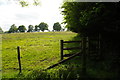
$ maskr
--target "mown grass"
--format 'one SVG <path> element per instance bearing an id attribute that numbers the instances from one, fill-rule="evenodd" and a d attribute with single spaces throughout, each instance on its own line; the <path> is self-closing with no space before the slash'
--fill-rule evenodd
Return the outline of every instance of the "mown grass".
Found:
<path id="1" fill-rule="evenodd" d="M 22 69 L 22 73 L 24 76 L 35 70 L 40 70 L 44 69 L 53 64 L 58 62 L 60 59 L 60 40 L 70 40 L 77 35 L 76 33 L 68 32 L 39 32 L 35 33 L 21 33 L 3 34 L 2 37 L 2 77 L 5 78 L 14 78 L 18 75 L 19 71 L 17 56 L 17 46 L 20 46 L 21 52 L 21 57 Z"/>

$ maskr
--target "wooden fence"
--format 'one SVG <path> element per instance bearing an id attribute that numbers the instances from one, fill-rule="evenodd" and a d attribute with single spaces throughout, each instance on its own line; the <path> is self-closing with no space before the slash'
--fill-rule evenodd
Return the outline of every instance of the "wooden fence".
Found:
<path id="1" fill-rule="evenodd" d="M 60 56 L 61 60 L 63 60 L 65 56 L 66 57 L 73 55 L 74 54 L 64 54 L 64 50 L 77 50 L 77 49 L 81 51 L 83 48 L 84 45 L 86 49 L 87 48 L 88 48 L 87 44 L 88 46 L 88 39 L 86 38 L 81 39 L 83 40 L 75 41 L 68 41 L 60 40 L 60 52 L 61 58 Z M 77 43 L 82 44 L 80 46 L 76 47 L 74 47 L 64 48 L 64 43 Z"/>
<path id="2" fill-rule="evenodd" d="M 79 41 L 68 41 L 60 40 L 60 52 L 61 58 L 60 56 L 61 61 L 53 65 L 48 67 L 49 68 L 44 69 L 47 70 L 53 68 L 56 66 L 58 66 L 58 65 L 63 63 L 73 58 L 74 57 L 75 57 L 81 54 L 81 59 L 82 57 L 81 61 L 82 59 L 82 73 L 83 75 L 81 76 L 85 76 L 86 72 L 86 64 L 87 60 L 86 62 L 87 59 L 86 59 L 88 56 L 90 45 L 89 44 L 90 40 L 89 42 L 88 37 L 84 37 Z M 63 58 L 66 57 L 66 54 L 64 54 L 64 50 L 76 50 L 77 49 L 80 51 L 71 55 L 70 53 L 70 57 L 69 57 L 66 59 Z M 66 43 L 77 43 L 82 44 L 80 46 L 76 47 L 74 47 L 64 48 L 64 44 Z M 17 49 L 18 53 L 18 59 L 20 74 L 22 72 L 21 68 L 20 53 L 20 48 L 18 45 Z M 98 44 L 100 45 L 100 41 L 98 41 Z M 100 46 L 97 46 L 99 47 L 100 49 Z"/>
<path id="3" fill-rule="evenodd" d="M 89 44 L 88 41 L 89 43 L 88 38 L 84 37 L 83 36 L 82 40 L 78 41 L 66 41 L 60 40 L 60 45 L 61 43 L 60 48 L 61 53 L 60 51 L 61 57 L 61 62 L 66 62 L 68 60 L 73 58 L 74 57 L 79 55 L 80 53 L 82 56 L 82 73 L 83 75 L 81 76 L 85 76 L 86 72 L 86 64 L 87 52 L 89 48 Z M 63 51 L 66 50 L 76 50 L 74 49 L 78 49 L 81 51 L 79 52 L 78 52 L 74 54 L 73 54 L 68 58 L 64 60 L 63 61 L 64 56 L 65 58 L 66 56 Z M 79 43 L 82 45 L 78 47 L 64 48 L 64 47 L 64 43 Z"/>
<path id="4" fill-rule="evenodd" d="M 66 58 L 66 54 L 64 54 L 64 50 L 69 50 L 82 49 L 82 47 L 81 46 L 77 47 L 65 48 L 64 47 L 64 43 L 81 43 L 83 41 L 79 40 L 81 41 L 68 41 L 60 40 L 60 51 L 61 59 L 62 61 L 65 56 Z M 72 56 L 70 54 L 67 55 Z"/>

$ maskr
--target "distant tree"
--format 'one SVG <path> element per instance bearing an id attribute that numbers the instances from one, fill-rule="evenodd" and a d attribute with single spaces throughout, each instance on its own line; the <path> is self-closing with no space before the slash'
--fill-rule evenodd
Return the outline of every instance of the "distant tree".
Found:
<path id="1" fill-rule="evenodd" d="M 26 30 L 25 26 L 23 25 L 22 25 L 18 27 L 18 31 L 21 32 L 25 32 Z"/>
<path id="2" fill-rule="evenodd" d="M 0 28 L 0 34 L 4 32 L 3 31 L 1 27 Z"/>
<path id="3" fill-rule="evenodd" d="M 65 28 L 62 28 L 61 31 L 65 31 Z"/>
<path id="4" fill-rule="evenodd" d="M 40 28 L 40 30 L 44 32 L 44 30 L 48 30 L 48 26 L 47 23 L 41 22 L 38 27 Z"/>
<path id="5" fill-rule="evenodd" d="M 61 29 L 61 24 L 60 26 L 59 22 L 55 22 L 57 23 L 54 23 L 53 28 L 53 30 L 58 31 L 62 30 Z"/>
<path id="6" fill-rule="evenodd" d="M 6 33 L 10 33 L 7 31 L 3 32 Z"/>
<path id="7" fill-rule="evenodd" d="M 26 32 L 33 32 L 33 25 L 29 25 L 28 27 L 28 31 Z"/>
<path id="8" fill-rule="evenodd" d="M 8 32 L 9 33 L 13 33 L 17 32 L 17 27 L 15 25 L 14 23 L 13 26 L 12 24 Z"/>
<path id="9" fill-rule="evenodd" d="M 39 26 L 37 25 L 35 25 L 35 31 L 38 31 L 39 29 L 38 30 Z"/>

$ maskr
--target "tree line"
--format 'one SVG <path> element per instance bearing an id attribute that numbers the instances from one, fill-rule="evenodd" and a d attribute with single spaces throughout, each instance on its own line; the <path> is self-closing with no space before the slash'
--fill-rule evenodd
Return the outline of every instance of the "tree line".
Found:
<path id="1" fill-rule="evenodd" d="M 11 25 L 9 30 L 4 33 L 11 33 L 24 32 L 37 32 L 41 31 L 44 32 L 45 30 L 50 31 L 48 28 L 49 27 L 47 23 L 43 22 L 42 22 L 38 25 L 34 25 L 36 26 L 30 25 L 29 24 L 28 29 L 25 29 L 27 28 L 23 25 L 21 25 L 17 27 L 15 24 Z M 53 31 L 62 31 L 66 30 L 62 28 L 60 23 L 58 22 L 57 22 L 55 23 L 54 23 L 52 32 Z M 3 31 L 1 27 L 0 28 L 0 33 L 3 33 Z"/>

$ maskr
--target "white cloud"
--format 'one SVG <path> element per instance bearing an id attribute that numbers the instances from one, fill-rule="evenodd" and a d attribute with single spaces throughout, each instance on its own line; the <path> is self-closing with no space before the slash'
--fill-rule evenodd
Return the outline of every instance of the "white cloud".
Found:
<path id="1" fill-rule="evenodd" d="M 48 24 L 50 28 L 51 30 L 53 25 L 56 22 L 62 22 L 62 15 L 60 13 L 59 6 L 60 8 L 60 3 L 62 3 L 62 0 L 52 0 L 52 3 L 51 0 L 41 0 L 41 6 L 31 6 L 22 8 L 20 5 L 16 4 L 17 3 L 11 0 L 9 1 L 2 0 L 1 2 L 0 0 L 0 28 L 1 26 L 4 31 L 9 30 L 9 29 L 12 24 L 16 24 L 17 26 L 21 25 L 25 25 L 27 28 L 29 24 L 33 25 L 37 25 L 41 22 L 45 22 L 48 23 Z"/>

